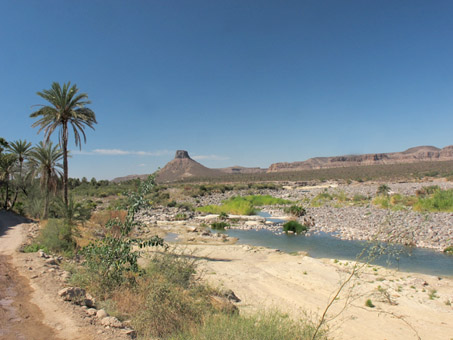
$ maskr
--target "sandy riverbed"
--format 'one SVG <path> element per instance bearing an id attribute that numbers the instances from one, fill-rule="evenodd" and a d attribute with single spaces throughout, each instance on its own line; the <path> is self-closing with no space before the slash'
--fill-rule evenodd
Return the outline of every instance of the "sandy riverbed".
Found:
<path id="1" fill-rule="evenodd" d="M 341 311 L 347 298 L 350 299 L 344 311 L 328 323 L 333 339 L 451 339 L 453 335 L 453 278 L 441 278 L 419 274 L 397 272 L 374 266 L 368 266 L 359 272 L 358 277 L 351 281 L 354 286 L 348 285 L 334 305 L 329 313 L 329 319 Z M 302 254 L 292 255 L 265 248 L 240 245 L 184 245 L 185 252 L 194 252 L 200 259 L 205 279 L 214 285 L 232 289 L 241 300 L 239 304 L 242 312 L 247 312 L 262 308 L 276 308 L 289 313 L 294 317 L 301 317 L 306 313 L 314 317 L 321 314 L 332 296 L 346 278 L 352 267 L 352 262 L 314 259 Z M 370 299 L 376 307 L 370 308 L 365 306 L 366 299 Z"/>

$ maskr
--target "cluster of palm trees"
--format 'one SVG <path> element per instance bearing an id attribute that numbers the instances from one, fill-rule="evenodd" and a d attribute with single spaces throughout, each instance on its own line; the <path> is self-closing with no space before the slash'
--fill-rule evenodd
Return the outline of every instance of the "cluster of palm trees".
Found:
<path id="1" fill-rule="evenodd" d="M 28 190 L 32 185 L 33 181 L 39 180 L 44 199 L 42 210 L 42 217 L 47 218 L 51 193 L 55 193 L 60 182 L 62 183 L 64 205 L 68 206 L 68 153 L 69 130 L 73 131 L 76 146 L 81 147 L 82 136 L 86 143 L 85 126 L 95 129 L 93 125 L 97 123 L 94 112 L 84 105 L 91 104 L 86 93 L 79 93 L 76 85 L 71 86 L 70 82 L 66 83 L 61 86 L 58 82 L 53 82 L 51 89 L 36 93 L 51 105 L 39 105 L 39 109 L 31 114 L 30 118 L 39 118 L 31 126 L 40 128 L 38 132 L 44 131 L 44 140 L 33 147 L 31 143 L 24 140 L 18 140 L 9 143 L 0 137 L 0 193 L 2 208 L 8 210 L 13 208 L 19 195 L 28 196 Z M 57 130 L 59 143 L 55 146 L 49 138 Z"/>

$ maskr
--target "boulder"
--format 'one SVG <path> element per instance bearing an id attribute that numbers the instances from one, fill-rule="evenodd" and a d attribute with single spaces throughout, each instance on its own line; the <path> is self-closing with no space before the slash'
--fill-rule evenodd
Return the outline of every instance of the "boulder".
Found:
<path id="1" fill-rule="evenodd" d="M 122 328 L 124 327 L 121 321 L 114 317 L 108 316 L 103 318 L 102 317 L 101 323 L 103 326 L 117 328 Z"/>
<path id="2" fill-rule="evenodd" d="M 228 299 L 226 297 L 214 295 L 211 295 L 210 298 L 211 305 L 218 311 L 227 312 L 225 313 L 235 314 L 239 312 L 238 308 Z"/>
<path id="3" fill-rule="evenodd" d="M 101 309 L 97 311 L 96 316 L 97 318 L 102 319 L 108 316 L 107 312 L 103 309 Z"/>

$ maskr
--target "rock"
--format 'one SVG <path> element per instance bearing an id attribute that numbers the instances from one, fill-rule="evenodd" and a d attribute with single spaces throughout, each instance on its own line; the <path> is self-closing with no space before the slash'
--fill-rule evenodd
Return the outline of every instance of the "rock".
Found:
<path id="1" fill-rule="evenodd" d="M 224 296 L 229 300 L 235 302 L 239 302 L 241 301 L 235 294 L 232 290 L 227 290 L 226 292 L 225 290 Z"/>
<path id="2" fill-rule="evenodd" d="M 70 301 L 76 304 L 84 306 L 91 308 L 95 306 L 95 299 L 83 289 L 78 287 L 68 287 L 59 291 L 58 294 L 61 297 L 66 301 Z"/>
<path id="3" fill-rule="evenodd" d="M 238 309 L 230 300 L 225 297 L 218 296 L 214 295 L 212 295 L 211 297 L 210 295 L 210 300 L 211 304 L 216 310 L 232 314 L 234 314 L 238 313 Z"/>
<path id="4" fill-rule="evenodd" d="M 58 295 L 64 299 L 62 300 L 69 301 L 80 302 L 84 300 L 86 297 L 86 292 L 84 289 L 77 287 L 68 287 L 63 289 L 58 292 Z"/>
<path id="5" fill-rule="evenodd" d="M 86 311 L 86 313 L 90 316 L 96 316 L 97 310 L 94 308 L 88 308 Z"/>
<path id="6" fill-rule="evenodd" d="M 39 250 L 37 253 L 39 257 L 45 258 L 49 258 L 50 256 L 46 254 L 43 250 Z"/>
<path id="7" fill-rule="evenodd" d="M 108 316 L 107 312 L 103 309 L 101 309 L 97 311 L 96 316 L 97 318 L 102 319 Z"/>
<path id="8" fill-rule="evenodd" d="M 110 327 L 119 328 L 123 328 L 123 324 L 117 318 L 108 316 L 103 318 L 102 317 L 101 323 L 103 326 Z"/>
<path id="9" fill-rule="evenodd" d="M 45 264 L 50 265 L 58 265 L 58 263 L 56 259 L 52 258 L 48 258 L 45 262 Z"/>
<path id="10" fill-rule="evenodd" d="M 136 331 L 132 329 L 125 329 L 121 332 L 124 334 L 132 338 L 133 339 L 135 339 L 137 336 Z"/>

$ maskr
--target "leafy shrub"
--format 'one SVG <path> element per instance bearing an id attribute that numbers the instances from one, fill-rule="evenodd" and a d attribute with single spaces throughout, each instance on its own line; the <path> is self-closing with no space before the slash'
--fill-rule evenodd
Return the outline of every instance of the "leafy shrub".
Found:
<path id="1" fill-rule="evenodd" d="M 211 223 L 211 228 L 213 229 L 220 230 L 224 230 L 227 226 L 228 228 L 229 224 L 225 222 L 221 221 L 222 222 L 215 222 Z"/>
<path id="2" fill-rule="evenodd" d="M 283 231 L 287 232 L 290 231 L 294 232 L 300 234 L 298 233 L 306 232 L 308 229 L 309 228 L 305 225 L 303 225 L 296 221 L 287 221 L 283 226 Z"/>
<path id="3" fill-rule="evenodd" d="M 140 254 L 139 250 L 135 250 L 136 247 L 141 248 L 149 246 L 154 246 L 163 245 L 163 240 L 156 236 L 146 240 L 136 239 L 129 238 L 129 235 L 135 225 L 135 215 L 137 211 L 147 204 L 145 196 L 150 190 L 154 184 L 154 180 L 151 176 L 147 181 L 141 182 L 136 192 L 127 192 L 128 206 L 127 214 L 123 221 L 119 218 L 110 220 L 106 223 L 106 227 L 110 229 L 110 233 L 102 239 L 91 243 L 82 249 L 82 253 L 85 258 L 84 266 L 85 273 L 84 277 L 90 277 L 89 281 L 84 283 L 90 287 L 94 293 L 104 297 L 109 295 L 113 289 L 118 287 L 125 283 L 129 283 L 134 284 L 137 276 L 140 272 L 137 261 Z"/>
<path id="4" fill-rule="evenodd" d="M 238 315 L 215 314 L 208 317 L 199 329 L 195 328 L 170 338 L 172 340 L 229 340 L 233 339 L 248 340 L 305 340 L 312 339 L 316 328 L 310 322 L 302 320 L 296 321 L 290 318 L 288 315 L 277 312 L 270 312 L 244 316 Z M 326 332 L 323 330 L 316 335 L 315 340 L 327 339 Z"/>
<path id="5" fill-rule="evenodd" d="M 285 214 L 286 213 L 296 217 L 301 217 L 306 215 L 306 210 L 301 206 L 293 205 L 289 207 L 286 207 L 284 210 Z"/>

